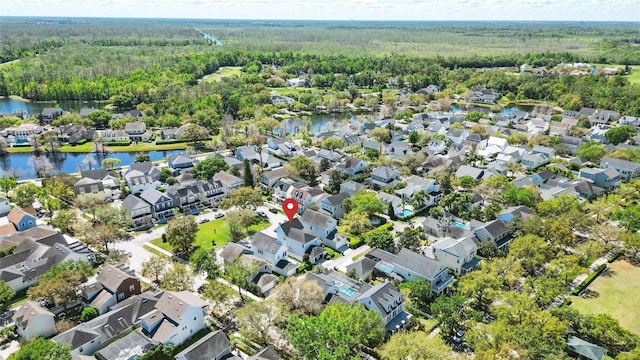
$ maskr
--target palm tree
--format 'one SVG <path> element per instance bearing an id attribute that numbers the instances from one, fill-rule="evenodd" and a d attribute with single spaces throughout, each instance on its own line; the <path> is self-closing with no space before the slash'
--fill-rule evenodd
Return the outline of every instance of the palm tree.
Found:
<path id="1" fill-rule="evenodd" d="M 419 190 L 421 191 L 416 192 L 412 197 L 413 204 L 416 210 L 422 209 L 425 206 L 427 198 L 427 195 L 424 190 Z"/>

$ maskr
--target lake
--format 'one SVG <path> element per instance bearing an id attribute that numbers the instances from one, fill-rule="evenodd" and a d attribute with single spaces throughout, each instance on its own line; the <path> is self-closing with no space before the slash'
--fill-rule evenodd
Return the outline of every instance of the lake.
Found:
<path id="1" fill-rule="evenodd" d="M 27 102 L 7 97 L 0 97 L 0 114 L 14 114 L 15 112 L 40 113 L 44 108 L 53 107 L 59 107 L 66 111 L 79 113 L 82 108 L 89 108 L 94 107 L 100 109 L 102 109 L 106 103 L 104 102 Z"/>
<path id="2" fill-rule="evenodd" d="M 88 166 L 84 165 L 83 161 L 88 156 L 92 157 L 95 163 L 92 167 L 93 169 L 100 168 L 101 161 L 107 157 L 120 159 L 121 163 L 117 166 L 127 166 L 135 162 L 136 156 L 142 153 L 110 153 L 106 154 L 84 153 L 58 153 L 44 155 L 52 164 L 56 173 L 74 173 L 79 172 L 80 166 L 84 166 L 84 169 L 88 169 Z M 10 154 L 0 155 L 0 175 L 15 175 L 16 168 L 22 175 L 20 179 L 36 178 L 35 170 L 29 164 L 29 158 L 34 155 L 31 153 L 12 153 Z M 184 153 L 184 150 L 173 150 L 169 151 L 152 151 L 147 153 L 153 161 L 164 159 L 170 155 Z"/>

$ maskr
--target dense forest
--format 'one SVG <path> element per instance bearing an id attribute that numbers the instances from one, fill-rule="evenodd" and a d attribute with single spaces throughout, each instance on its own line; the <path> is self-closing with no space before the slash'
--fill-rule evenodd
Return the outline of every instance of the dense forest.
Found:
<path id="1" fill-rule="evenodd" d="M 95 19 L 68 23 L 39 23 L 22 19 L 3 19 L 0 23 L 0 33 L 3 37 L 0 59 L 14 61 L 0 65 L 0 95 L 16 95 L 33 100 L 106 100 L 123 109 L 149 103 L 155 114 L 191 115 L 211 102 L 218 103 L 216 110 L 242 117 L 254 116 L 256 106 L 269 104 L 269 88 L 274 86 L 273 77 L 284 78 L 307 74 L 316 88 L 346 92 L 349 84 L 360 89 L 382 90 L 393 82 L 406 85 L 414 91 L 432 84 L 459 94 L 475 86 L 494 88 L 513 100 L 529 99 L 556 103 L 567 108 L 586 106 L 611 109 L 630 115 L 640 115 L 640 85 L 632 84 L 623 76 L 554 76 L 538 77 L 532 74 L 517 76 L 503 70 L 525 64 L 552 67 L 562 62 L 594 61 L 601 63 L 631 64 L 640 62 L 637 31 L 631 24 L 570 24 L 414 23 L 283 22 L 266 24 L 245 22 L 207 22 L 203 21 Z M 224 66 L 242 66 L 244 73 L 241 79 L 217 84 L 198 83 L 200 79 Z M 433 51 L 440 41 L 469 52 Z M 203 37 L 197 29 L 220 38 L 226 45 L 218 47 Z M 279 65 L 276 73 L 260 72 L 262 64 Z M 409 43 L 422 52 L 392 48 L 403 43 Z M 315 50 L 309 49 L 307 43 L 315 44 Z"/>

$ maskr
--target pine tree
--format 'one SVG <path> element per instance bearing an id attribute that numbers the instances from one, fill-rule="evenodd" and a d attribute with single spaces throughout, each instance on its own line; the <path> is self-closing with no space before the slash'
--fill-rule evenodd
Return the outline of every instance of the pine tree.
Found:
<path id="1" fill-rule="evenodd" d="M 244 161 L 244 176 L 243 174 L 244 179 L 244 183 L 246 187 L 254 187 L 254 180 L 253 173 L 252 173 L 249 161 L 246 158 Z"/>

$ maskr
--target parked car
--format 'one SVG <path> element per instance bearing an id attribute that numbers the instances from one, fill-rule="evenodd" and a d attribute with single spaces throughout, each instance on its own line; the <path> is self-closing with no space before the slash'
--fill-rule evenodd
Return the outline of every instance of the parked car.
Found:
<path id="1" fill-rule="evenodd" d="M 197 222 L 200 224 L 202 224 L 210 221 L 210 219 L 204 218 L 202 219 L 201 219 Z"/>
<path id="2" fill-rule="evenodd" d="M 454 336 L 453 338 L 453 342 L 457 343 L 461 343 L 462 342 L 462 338 L 465 334 L 466 332 L 463 330 L 458 330 Z"/>
<path id="3" fill-rule="evenodd" d="M 268 215 L 262 211 L 261 211 L 257 213 L 259 217 L 260 216 L 262 219 L 267 220 L 268 220 Z"/>
<path id="4" fill-rule="evenodd" d="M 216 213 L 214 216 L 215 219 L 218 219 L 224 217 L 224 214 L 219 212 L 220 213 Z"/>
<path id="5" fill-rule="evenodd" d="M 268 211 L 272 213 L 276 214 L 278 213 L 277 209 L 273 208 L 269 208 L 269 209 Z"/>

